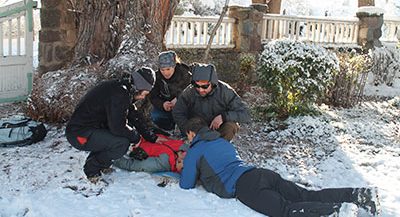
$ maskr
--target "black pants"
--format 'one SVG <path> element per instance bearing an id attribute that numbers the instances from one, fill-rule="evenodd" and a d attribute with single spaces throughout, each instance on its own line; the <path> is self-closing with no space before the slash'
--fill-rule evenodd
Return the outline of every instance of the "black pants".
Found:
<path id="1" fill-rule="evenodd" d="M 84 170 L 85 174 L 89 177 L 97 175 L 100 175 L 100 170 L 111 166 L 113 160 L 117 159 L 121 157 L 126 153 L 128 148 L 130 144 L 128 139 L 123 137 L 119 137 L 112 134 L 109 130 L 103 129 L 94 129 L 86 131 L 82 137 L 86 138 L 87 140 L 85 144 L 80 144 L 77 138 L 79 136 L 72 133 L 66 132 L 67 139 L 72 146 L 80 150 L 90 151 L 89 155 L 84 166 Z"/>
<path id="2" fill-rule="evenodd" d="M 341 202 L 353 202 L 355 199 L 352 193 L 354 189 L 350 188 L 325 189 L 318 191 L 311 191 L 303 188 L 290 181 L 284 179 L 278 174 L 270 170 L 264 169 L 254 169 L 243 174 L 238 180 L 236 186 L 236 195 L 239 200 L 246 205 L 255 210 L 271 217 L 288 217 L 297 216 L 308 217 L 326 215 L 332 214 L 339 207 Z M 296 210 L 302 210 L 301 212 L 297 212 Z"/>

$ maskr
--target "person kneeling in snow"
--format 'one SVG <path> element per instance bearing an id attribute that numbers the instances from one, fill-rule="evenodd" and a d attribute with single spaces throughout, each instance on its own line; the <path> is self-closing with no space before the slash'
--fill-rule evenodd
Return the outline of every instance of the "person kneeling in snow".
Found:
<path id="1" fill-rule="evenodd" d="M 76 149 L 90 152 L 86 160 L 84 167 L 84 173 L 91 182 L 95 183 L 99 181 L 103 173 L 107 173 L 111 171 L 112 161 L 121 157 L 125 154 L 131 144 L 138 144 L 141 135 L 148 140 L 154 142 L 160 142 L 164 138 L 157 137 L 145 124 L 143 114 L 139 112 L 134 103 L 139 100 L 143 100 L 149 93 L 152 89 L 155 82 L 155 74 L 153 70 L 147 67 L 143 67 L 131 73 L 127 72 L 127 77 L 119 80 L 111 80 L 102 82 L 87 92 L 76 107 L 66 127 L 66 136 L 69 143 Z"/>
<path id="2" fill-rule="evenodd" d="M 202 119 L 198 118 L 192 118 L 187 123 L 185 128 L 188 139 L 191 143 L 183 162 L 183 169 L 181 173 L 180 183 L 180 187 L 184 189 L 189 189 L 194 188 L 198 178 L 206 191 L 212 192 L 223 198 L 237 198 L 246 205 L 256 211 L 272 217 L 315 217 L 342 214 L 350 214 L 349 212 L 357 212 L 358 207 L 362 207 L 368 211 L 374 216 L 379 214 L 379 205 L 376 188 L 340 188 L 324 189 L 316 191 L 308 190 L 297 185 L 293 182 L 283 179 L 280 175 L 270 170 L 247 165 L 240 159 L 233 145 L 225 139 L 221 138 L 218 132 L 210 130 Z"/>
<path id="3" fill-rule="evenodd" d="M 160 137 L 165 138 L 165 141 L 158 143 L 149 142 L 142 138 L 140 142 L 138 147 L 132 147 L 129 154 L 129 157 L 125 156 L 119 159 L 115 160 L 113 165 L 119 168 L 124 169 L 129 171 L 148 172 L 163 172 L 165 171 L 180 172 L 182 168 L 182 160 L 186 154 L 187 144 L 185 144 L 183 140 L 174 140 L 162 135 L 156 134 Z"/>

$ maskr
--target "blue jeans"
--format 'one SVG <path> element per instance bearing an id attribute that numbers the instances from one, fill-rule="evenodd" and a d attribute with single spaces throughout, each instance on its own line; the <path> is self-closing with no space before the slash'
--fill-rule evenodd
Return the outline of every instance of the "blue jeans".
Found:
<path id="1" fill-rule="evenodd" d="M 175 126 L 175 123 L 172 116 L 172 112 L 167 112 L 163 110 L 161 110 L 153 106 L 153 108 L 151 112 L 151 118 L 154 123 L 159 127 L 162 129 L 167 130 L 173 130 Z"/>

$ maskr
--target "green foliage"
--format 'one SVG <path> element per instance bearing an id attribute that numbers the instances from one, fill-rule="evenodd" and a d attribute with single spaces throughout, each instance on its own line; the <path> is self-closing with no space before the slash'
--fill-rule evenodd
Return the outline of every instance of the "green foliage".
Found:
<path id="1" fill-rule="evenodd" d="M 298 115 L 307 114 L 314 111 L 313 104 L 322 96 L 324 96 L 328 86 L 332 84 L 332 80 L 338 69 L 338 60 L 335 54 L 319 46 L 313 45 L 287 40 L 277 40 L 269 43 L 265 46 L 260 58 L 258 70 L 260 86 L 271 93 L 272 101 L 267 111 L 275 113 L 278 117 L 283 118 L 293 115 Z"/>
<path id="2" fill-rule="evenodd" d="M 339 72 L 335 75 L 334 80 L 334 84 L 329 90 L 327 97 L 327 103 L 334 106 L 347 107 L 351 107 L 355 105 L 361 101 L 363 95 L 364 89 L 365 84 L 367 79 L 368 73 L 372 65 L 371 60 L 368 55 L 364 54 L 358 54 L 354 51 L 349 52 L 336 53 L 339 59 L 339 63 L 340 67 Z"/>
<path id="3" fill-rule="evenodd" d="M 239 93 L 237 94 L 242 95 L 250 90 L 250 88 L 253 82 L 252 76 L 255 72 L 256 64 L 256 59 L 255 55 L 251 54 L 245 54 L 240 57 L 240 59 L 239 72 L 236 84 L 235 85 L 235 90 Z"/>

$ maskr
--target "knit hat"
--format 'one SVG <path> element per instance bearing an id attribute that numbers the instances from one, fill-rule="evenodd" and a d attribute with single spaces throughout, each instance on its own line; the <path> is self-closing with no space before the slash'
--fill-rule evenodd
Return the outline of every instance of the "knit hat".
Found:
<path id="1" fill-rule="evenodd" d="M 151 68 L 145 67 L 143 67 L 132 73 L 132 78 L 134 86 L 137 91 L 144 90 L 151 91 L 155 83 L 156 77 L 155 78 L 155 73 Z"/>
<path id="2" fill-rule="evenodd" d="M 176 53 L 173 51 L 164 51 L 159 54 L 159 66 L 160 68 L 175 67 L 176 63 Z"/>
<path id="3" fill-rule="evenodd" d="M 203 64 L 197 63 L 192 66 L 192 81 L 208 81 L 215 85 L 218 83 L 218 78 L 215 68 L 216 67 L 212 64 Z"/>

